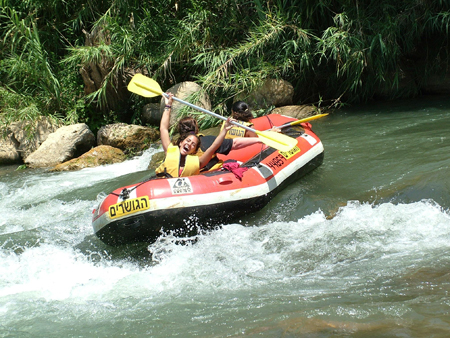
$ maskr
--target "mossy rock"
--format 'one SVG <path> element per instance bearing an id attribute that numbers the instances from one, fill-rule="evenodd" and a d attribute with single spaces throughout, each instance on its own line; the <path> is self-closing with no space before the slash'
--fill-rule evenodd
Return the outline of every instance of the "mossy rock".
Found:
<path id="1" fill-rule="evenodd" d="M 57 165 L 49 171 L 71 171 L 80 170 L 84 168 L 92 167 L 123 162 L 126 158 L 125 154 L 122 150 L 106 145 L 100 145 L 92 149 L 79 157 L 65 162 Z"/>

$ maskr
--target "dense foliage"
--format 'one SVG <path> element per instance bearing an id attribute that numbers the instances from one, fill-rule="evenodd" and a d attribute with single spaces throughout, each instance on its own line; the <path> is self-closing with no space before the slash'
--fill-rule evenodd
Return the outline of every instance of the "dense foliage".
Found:
<path id="1" fill-rule="evenodd" d="M 87 122 L 94 131 L 103 124 L 121 120 L 134 123 L 144 99 L 129 95 L 114 112 L 108 105 L 108 86 L 117 89 L 124 86 L 134 72 L 142 72 L 154 78 L 165 88 L 185 80 L 195 81 L 204 87 L 212 99 L 215 111 L 223 112 L 234 95 L 249 90 L 268 77 L 283 78 L 294 85 L 296 103 L 320 103 L 326 105 L 369 100 L 375 98 L 409 97 L 420 93 L 421 85 L 429 76 L 445 73 L 449 64 L 449 42 L 450 14 L 448 0 L 293 0 L 223 0 L 219 1 L 201 0 L 171 1 L 107 0 L 0 0 L 1 55 L 0 60 L 0 120 L 4 126 L 12 120 L 33 120 L 42 115 L 56 117 L 68 123 Z M 87 96 L 84 91 L 85 86 L 79 72 L 82 65 L 103 63 L 110 65 L 101 86 Z M 85 46 L 86 33 L 99 32 L 95 45 Z"/>

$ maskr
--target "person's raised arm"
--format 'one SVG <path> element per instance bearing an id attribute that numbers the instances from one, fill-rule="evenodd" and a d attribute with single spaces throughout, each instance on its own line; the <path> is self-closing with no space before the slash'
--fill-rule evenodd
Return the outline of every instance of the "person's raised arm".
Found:
<path id="1" fill-rule="evenodd" d="M 219 134 L 215 139 L 213 143 L 202 155 L 199 159 L 200 163 L 200 169 L 204 167 L 211 159 L 224 140 L 227 132 L 229 130 L 232 128 L 233 124 L 231 124 L 231 118 L 228 118 L 223 129 L 221 130 Z"/>
<path id="2" fill-rule="evenodd" d="M 257 137 L 257 134 L 256 133 L 252 131 L 246 130 L 245 133 L 245 137 L 250 138 L 250 137 L 254 138 L 252 137 Z"/>
<path id="3" fill-rule="evenodd" d="M 258 143 L 262 143 L 260 139 L 257 137 L 240 137 L 238 138 L 234 138 L 233 141 L 232 150 L 236 150 L 241 149 L 254 144 Z"/>
<path id="4" fill-rule="evenodd" d="M 171 141 L 170 140 L 169 130 L 170 122 L 170 116 L 173 100 L 173 94 L 169 93 L 167 93 L 168 97 L 164 96 L 165 102 L 165 106 L 162 117 L 160 123 L 160 137 L 165 154 L 166 153 Z"/>

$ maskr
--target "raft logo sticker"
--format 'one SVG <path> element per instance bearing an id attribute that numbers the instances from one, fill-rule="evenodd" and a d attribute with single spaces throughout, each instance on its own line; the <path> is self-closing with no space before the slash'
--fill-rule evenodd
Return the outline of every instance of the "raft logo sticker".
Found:
<path id="1" fill-rule="evenodd" d="M 169 183 L 171 187 L 172 193 L 172 194 L 176 195 L 177 194 L 186 194 L 193 193 L 193 189 L 191 183 L 189 179 L 185 177 L 181 177 L 179 178 L 173 179 L 169 179 Z"/>

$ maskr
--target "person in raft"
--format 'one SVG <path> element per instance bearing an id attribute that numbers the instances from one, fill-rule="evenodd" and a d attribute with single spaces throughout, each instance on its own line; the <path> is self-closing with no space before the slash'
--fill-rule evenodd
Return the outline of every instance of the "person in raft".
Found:
<path id="1" fill-rule="evenodd" d="M 252 127 L 254 125 L 250 122 L 252 118 L 253 120 L 253 115 L 247 103 L 243 101 L 238 101 L 233 104 L 231 111 L 231 117 L 235 120 L 240 124 L 248 127 Z M 239 137 L 257 137 L 256 133 L 253 132 L 239 126 L 233 125 L 233 127 L 228 131 L 226 135 L 226 139 L 233 139 Z M 224 128 L 224 124 L 222 124 L 222 128 Z"/>
<path id="2" fill-rule="evenodd" d="M 237 150 L 259 143 L 263 144 L 258 137 L 237 137 L 239 138 L 225 139 L 217 149 L 208 163 L 201 171 L 219 169 L 223 163 L 215 154 L 219 154 L 228 155 L 231 150 Z M 198 124 L 195 118 L 188 116 L 181 119 L 178 123 L 178 132 L 181 136 L 183 135 L 194 134 L 198 135 L 201 141 L 201 145 L 197 152 L 196 156 L 201 156 L 213 143 L 216 139 L 216 136 L 199 134 Z"/>
<path id="3" fill-rule="evenodd" d="M 230 117 L 226 122 L 225 126 L 211 145 L 199 156 L 196 155 L 201 143 L 200 137 L 193 132 L 181 135 L 174 146 L 171 142 L 169 134 L 170 115 L 173 99 L 173 93 L 168 93 L 165 97 L 165 107 L 160 124 L 160 136 L 163 148 L 166 155 L 164 162 L 154 171 L 158 174 L 165 173 L 169 174 L 173 177 L 185 177 L 199 174 L 200 169 L 204 168 L 211 159 L 225 138 L 226 133 L 232 126 Z"/>

